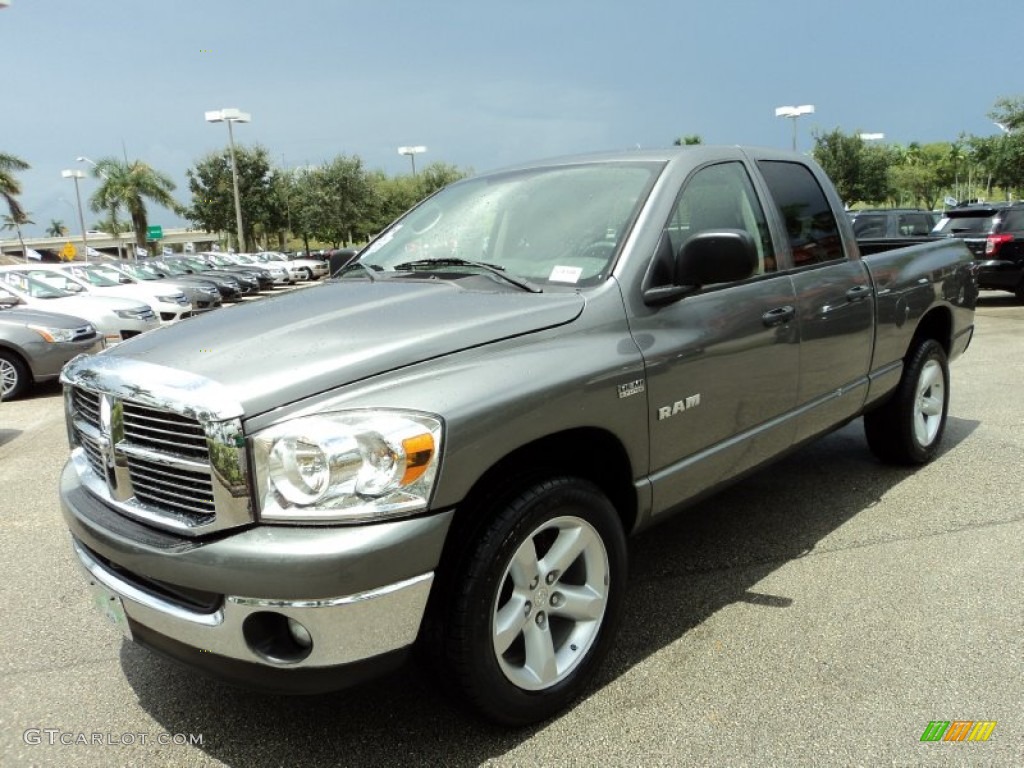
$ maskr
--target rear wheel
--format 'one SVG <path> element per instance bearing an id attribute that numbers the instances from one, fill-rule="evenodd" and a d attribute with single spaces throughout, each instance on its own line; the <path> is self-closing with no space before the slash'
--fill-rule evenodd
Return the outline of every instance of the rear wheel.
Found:
<path id="1" fill-rule="evenodd" d="M 477 710 L 492 720 L 508 725 L 524 725 L 548 718 L 573 702 L 584 690 L 610 646 L 621 610 L 626 578 L 626 540 L 616 511 L 601 491 L 586 481 L 567 476 L 538 482 L 505 503 L 474 545 L 456 581 L 446 640 L 448 667 L 459 688 Z"/>
<path id="2" fill-rule="evenodd" d="M 28 387 L 30 383 L 30 377 L 27 367 L 20 357 L 11 352 L 5 351 L 0 351 L 0 400 L 10 400 L 22 394 Z"/>
<path id="3" fill-rule="evenodd" d="M 895 392 L 886 404 L 864 416 L 865 432 L 870 449 L 880 459 L 888 463 L 909 465 L 924 464 L 935 456 L 943 435 L 948 412 L 949 386 L 948 362 L 944 349 L 936 340 L 927 339 L 916 346 L 908 356 L 902 377 Z"/>

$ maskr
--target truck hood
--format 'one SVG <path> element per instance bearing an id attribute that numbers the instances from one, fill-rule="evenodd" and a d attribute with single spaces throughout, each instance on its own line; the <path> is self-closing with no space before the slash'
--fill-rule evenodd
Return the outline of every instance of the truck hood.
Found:
<path id="1" fill-rule="evenodd" d="M 578 293 L 510 293 L 497 286 L 489 291 L 467 290 L 453 281 L 418 279 L 379 279 L 375 282 L 333 281 L 206 314 L 133 338 L 106 352 L 102 358 L 119 357 L 195 374 L 223 385 L 248 416 L 384 372 L 478 346 L 568 323 L 580 315 L 586 301 Z"/>

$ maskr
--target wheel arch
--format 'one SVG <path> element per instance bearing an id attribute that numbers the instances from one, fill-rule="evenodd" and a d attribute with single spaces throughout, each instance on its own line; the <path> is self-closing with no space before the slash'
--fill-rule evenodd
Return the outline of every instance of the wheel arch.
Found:
<path id="1" fill-rule="evenodd" d="M 598 428 L 575 428 L 542 437 L 521 446 L 497 461 L 477 479 L 463 500 L 456 507 L 455 514 L 444 545 L 428 610 L 434 617 L 451 588 L 450 579 L 458 572 L 474 538 L 484 529 L 492 517 L 481 510 L 495 509 L 532 480 L 557 475 L 575 476 L 593 483 L 606 495 L 617 512 L 626 535 L 632 531 L 636 522 L 638 506 L 631 465 L 625 448 L 618 438 L 606 430 Z"/>
<path id="2" fill-rule="evenodd" d="M 604 429 L 582 427 L 548 435 L 523 445 L 498 460 L 476 480 L 456 510 L 453 529 L 477 528 L 480 509 L 496 498 L 513 491 L 533 476 L 562 474 L 578 477 L 593 483 L 607 496 L 617 511 L 627 534 L 633 529 L 637 515 L 637 501 L 633 480 L 632 467 L 625 448 L 618 438 Z"/>
<path id="3" fill-rule="evenodd" d="M 952 314 L 947 307 L 940 306 L 930 309 L 922 318 L 915 330 L 907 350 L 908 356 L 923 341 L 927 339 L 933 339 L 941 345 L 948 356 L 951 352 L 953 340 L 953 321 Z"/>

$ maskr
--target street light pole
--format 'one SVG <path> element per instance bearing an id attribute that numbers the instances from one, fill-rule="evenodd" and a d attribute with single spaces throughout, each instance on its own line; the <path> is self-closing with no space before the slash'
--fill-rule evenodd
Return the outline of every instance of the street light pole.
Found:
<path id="1" fill-rule="evenodd" d="M 814 105 L 807 104 L 798 106 L 783 106 L 775 108 L 775 117 L 787 117 L 792 120 L 792 150 L 795 152 L 797 148 L 797 120 L 801 115 L 814 113 L 815 109 Z"/>
<path id="2" fill-rule="evenodd" d="M 239 252 L 244 252 L 245 246 L 243 224 L 240 201 L 237 167 L 233 137 L 232 122 L 246 123 L 251 121 L 251 115 L 240 111 L 236 108 L 227 108 L 220 110 L 205 112 L 206 122 L 226 122 L 228 126 L 230 155 L 232 172 L 233 190 L 236 216 L 237 236 Z"/>
<path id="3" fill-rule="evenodd" d="M 424 146 L 404 146 L 398 148 L 398 154 L 410 157 L 412 170 L 412 175 L 416 176 L 415 159 L 415 155 L 426 151 L 428 149 Z"/>
<path id="4" fill-rule="evenodd" d="M 84 220 L 79 184 L 79 179 L 85 177 L 85 172 L 76 169 L 72 170 L 62 170 L 62 178 L 73 178 L 76 192 L 77 207 L 82 239 L 83 249 L 86 262 L 89 263 L 89 251 L 87 243 L 87 235 Z"/>

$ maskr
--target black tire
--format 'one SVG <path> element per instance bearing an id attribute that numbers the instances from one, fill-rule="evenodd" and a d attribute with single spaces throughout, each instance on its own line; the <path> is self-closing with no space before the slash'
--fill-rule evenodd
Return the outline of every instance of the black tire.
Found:
<path id="1" fill-rule="evenodd" d="M 943 348 L 936 340 L 926 339 L 913 348 L 907 358 L 901 380 L 891 398 L 881 407 L 864 415 L 865 432 L 870 449 L 882 462 L 904 465 L 919 465 L 930 461 L 937 453 L 945 429 L 949 399 L 949 373 L 947 357 Z"/>
<path id="2" fill-rule="evenodd" d="M 495 515 L 472 544 L 451 585 L 453 590 L 444 633 L 445 665 L 449 680 L 480 714 L 503 725 L 521 726 L 545 720 L 568 706 L 583 693 L 609 649 L 621 614 L 627 574 L 625 537 L 619 517 L 606 496 L 591 483 L 572 477 L 557 477 L 535 483 L 494 509 Z M 558 559 L 555 543 L 568 551 Z M 499 632 L 499 623 L 505 623 L 505 631 Z"/>
<path id="3" fill-rule="evenodd" d="M 0 400 L 11 400 L 21 395 L 31 384 L 31 377 L 27 367 L 18 355 L 8 351 L 0 351 Z"/>
<path id="4" fill-rule="evenodd" d="M 1018 303 L 1024 304 L 1024 279 L 1017 285 L 1014 291 L 1014 295 Z"/>

